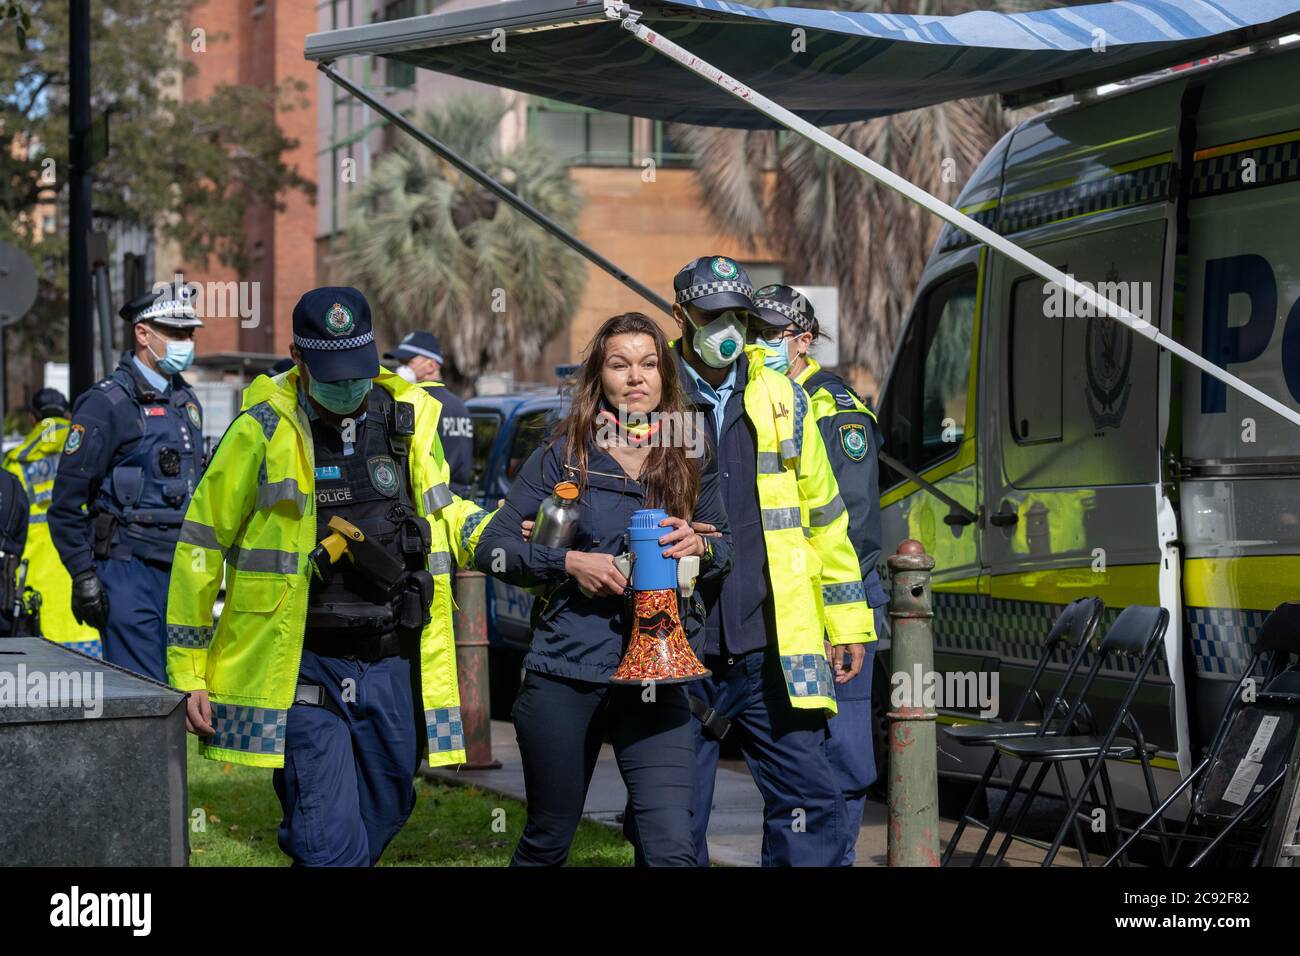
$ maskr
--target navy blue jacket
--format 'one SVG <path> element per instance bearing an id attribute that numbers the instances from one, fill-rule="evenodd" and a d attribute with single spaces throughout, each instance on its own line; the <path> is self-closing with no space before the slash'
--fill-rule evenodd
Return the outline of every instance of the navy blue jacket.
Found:
<path id="1" fill-rule="evenodd" d="M 484 531 L 475 552 L 478 569 L 521 587 L 542 586 L 545 590 L 532 607 L 533 638 L 523 666 L 544 673 L 598 683 L 607 681 L 622 659 L 630 629 L 622 596 L 585 596 L 564 568 L 566 550 L 525 542 L 520 531 L 521 521 L 535 518 L 539 507 L 561 481 L 578 481 L 576 472 L 568 465 L 567 445 L 563 437 L 539 447 L 525 462 L 510 488 L 504 504 Z M 643 490 L 606 451 L 589 446 L 587 484 L 581 496 L 573 550 L 617 555 L 628 550 L 626 535 L 633 511 L 643 507 Z M 727 519 L 719 492 L 717 469 L 703 469 L 695 515 L 681 516 L 715 525 L 723 535 L 711 538 L 713 560 L 701 559 L 700 586 L 724 577 L 731 565 L 732 551 Z"/>
<path id="2" fill-rule="evenodd" d="M 676 344 L 679 373 L 688 406 L 705 416 L 709 453 L 704 459 L 706 471 L 720 479 L 724 509 L 730 522 L 734 559 L 732 572 L 720 580 L 701 583 L 700 590 L 706 609 L 704 652 L 739 654 L 765 648 L 774 637 L 766 550 L 757 491 L 757 438 L 744 410 L 744 388 L 748 374 L 748 357 L 742 353 L 736 364 L 736 385 L 724 409 L 721 443 L 715 444 L 717 429 L 712 407 L 701 395 Z"/>
<path id="3" fill-rule="evenodd" d="M 467 407 L 462 399 L 440 382 L 420 383 L 428 395 L 443 406 L 439 421 L 440 438 L 450 475 L 449 484 L 450 490 L 459 497 L 469 498 L 471 489 L 473 450 L 473 424 Z"/>
<path id="4" fill-rule="evenodd" d="M 170 565 L 186 508 L 204 466 L 200 403 L 183 376 L 173 374 L 166 394 L 158 395 L 138 370 L 130 352 L 126 352 L 113 374 L 79 396 L 72 410 L 70 432 L 59 461 L 48 518 L 51 537 L 65 567 L 72 577 L 94 567 L 92 522 L 99 513 L 108 512 L 119 518 L 109 557 L 125 559 L 136 557 Z"/>

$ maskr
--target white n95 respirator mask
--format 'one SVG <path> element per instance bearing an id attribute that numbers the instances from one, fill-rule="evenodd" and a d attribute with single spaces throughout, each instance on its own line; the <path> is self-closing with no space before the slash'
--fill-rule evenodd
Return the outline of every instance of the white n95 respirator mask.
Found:
<path id="1" fill-rule="evenodd" d="M 735 362 L 743 351 L 744 343 L 745 321 L 736 311 L 729 310 L 719 314 L 705 325 L 700 326 L 692 319 L 691 324 L 695 329 L 692 341 L 694 351 L 706 364 L 714 368 L 723 368 Z"/>

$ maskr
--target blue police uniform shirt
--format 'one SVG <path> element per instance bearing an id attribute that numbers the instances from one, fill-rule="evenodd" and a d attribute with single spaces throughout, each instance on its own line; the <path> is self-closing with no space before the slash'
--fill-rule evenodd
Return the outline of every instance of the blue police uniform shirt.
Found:
<path id="1" fill-rule="evenodd" d="M 448 467 L 450 490 L 459 497 L 466 498 L 470 497 L 473 465 L 473 424 L 467 407 L 463 400 L 441 383 L 432 381 L 419 383 L 426 394 L 442 406 L 439 421 L 439 433 L 445 460 Z"/>
<path id="2" fill-rule="evenodd" d="M 693 385 L 701 398 L 711 406 L 715 420 L 716 436 L 720 441 L 724 415 L 721 410 L 725 408 L 735 389 L 737 363 L 731 364 L 727 376 L 721 384 L 715 388 L 702 378 L 688 363 L 681 363 L 690 381 L 687 386 Z"/>
<path id="3" fill-rule="evenodd" d="M 705 654 L 740 654 L 767 648 L 776 628 L 771 620 L 766 548 L 757 493 L 757 438 L 744 412 L 744 389 L 734 384 L 748 381 L 748 357 L 742 353 L 728 378 L 732 385 L 724 405 L 716 406 L 708 395 L 695 384 L 701 381 L 682 357 L 680 343 L 675 347 L 686 401 L 708 417 L 718 438 L 706 460 L 706 471 L 719 474 L 723 505 L 730 525 L 734 557 L 732 571 L 719 582 L 701 582 L 700 591 L 706 607 Z"/>
<path id="4" fill-rule="evenodd" d="M 51 536 L 62 561 L 72 577 L 94 568 L 94 523 L 100 514 L 111 514 L 115 519 L 107 557 L 124 560 L 134 558 L 170 565 L 185 512 L 203 469 L 202 409 L 196 396 L 182 375 L 162 376 L 163 390 L 130 353 L 125 352 L 111 376 L 80 395 L 73 406 L 69 431 L 59 462 L 48 517 Z"/>
<path id="5" fill-rule="evenodd" d="M 139 371 L 154 390 L 161 394 L 165 393 L 169 387 L 169 383 L 165 377 L 160 373 L 150 368 L 147 364 L 142 362 L 136 355 L 131 358 Z"/>

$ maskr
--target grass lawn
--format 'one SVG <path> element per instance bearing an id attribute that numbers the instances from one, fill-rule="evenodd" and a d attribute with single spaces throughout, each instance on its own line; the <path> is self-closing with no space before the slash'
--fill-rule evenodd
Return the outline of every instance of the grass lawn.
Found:
<path id="1" fill-rule="evenodd" d="M 191 866 L 285 866 L 289 861 L 277 846 L 277 829 L 281 814 L 269 770 L 219 763 L 198 757 L 195 738 L 188 735 Z M 506 866 L 525 821 L 525 808 L 517 801 L 469 787 L 450 787 L 417 779 L 417 803 L 411 818 L 386 850 L 380 866 Z M 619 834 L 599 824 L 583 820 L 570 853 L 569 866 L 631 866 L 633 850 Z M 206 825 L 203 831 L 194 831 L 195 811 L 202 807 Z M 504 810 L 504 828 L 499 824 Z"/>

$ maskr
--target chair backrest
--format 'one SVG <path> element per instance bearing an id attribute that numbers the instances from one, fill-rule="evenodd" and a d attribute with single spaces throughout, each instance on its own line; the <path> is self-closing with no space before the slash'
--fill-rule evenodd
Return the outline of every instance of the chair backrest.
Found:
<path id="1" fill-rule="evenodd" d="M 1111 652 L 1137 657 L 1141 657 L 1148 653 L 1155 643 L 1162 639 L 1167 628 L 1169 619 L 1168 611 L 1162 607 L 1132 605 L 1122 610 L 1102 640 L 1098 650 L 1103 654 Z"/>
<path id="2" fill-rule="evenodd" d="M 1045 650 L 1053 649 L 1062 644 L 1071 649 L 1078 648 L 1082 642 L 1092 637 L 1100 620 L 1104 606 L 1102 601 L 1095 597 L 1085 597 L 1074 600 L 1064 608 L 1048 634 L 1044 639 Z"/>
<path id="3" fill-rule="evenodd" d="M 1300 655 L 1300 602 L 1288 602 L 1278 606 L 1267 616 L 1262 626 L 1256 645 L 1256 653 L 1262 653 L 1269 651 Z"/>

